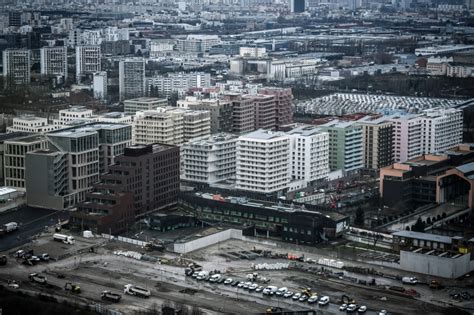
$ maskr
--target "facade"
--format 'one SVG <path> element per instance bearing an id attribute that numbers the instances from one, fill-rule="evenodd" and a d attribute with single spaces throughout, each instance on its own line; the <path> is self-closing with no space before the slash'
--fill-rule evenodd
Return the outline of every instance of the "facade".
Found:
<path id="1" fill-rule="evenodd" d="M 245 99 L 252 99 L 253 104 L 255 111 L 255 117 L 254 115 L 255 123 L 255 129 L 275 129 L 276 113 L 276 102 L 274 96 L 264 95 L 258 95 L 246 95 L 242 97 Z"/>
<path id="2" fill-rule="evenodd" d="M 81 45 L 76 47 L 76 79 L 79 84 L 83 76 L 87 75 L 91 75 L 97 72 L 101 71 L 101 51 L 100 46 L 96 45 Z"/>
<path id="3" fill-rule="evenodd" d="M 58 128 L 58 126 L 51 125 L 48 123 L 48 119 L 39 117 L 31 116 L 24 116 L 18 117 L 13 118 L 13 125 L 7 128 L 7 133 L 19 132 L 38 133 L 43 133 L 47 132 L 52 131 Z"/>
<path id="4" fill-rule="evenodd" d="M 31 65 L 31 54 L 30 50 L 24 49 L 7 49 L 3 51 L 3 73 L 4 83 L 6 87 L 11 87 L 15 86 L 28 85 L 31 79 L 30 77 Z"/>
<path id="5" fill-rule="evenodd" d="M 283 133 L 264 130 L 258 130 L 239 137 L 237 144 L 236 173 L 236 189 L 267 194 L 276 193 L 286 189 L 290 181 L 289 171 L 290 141 L 289 137 Z"/>
<path id="6" fill-rule="evenodd" d="M 42 47 L 40 50 L 40 58 L 41 74 L 44 75 L 59 76 L 63 77 L 63 80 L 67 79 L 68 74 L 67 51 L 66 45 L 59 47 Z"/>
<path id="7" fill-rule="evenodd" d="M 220 42 L 220 38 L 216 35 L 188 35 L 186 39 L 181 39 L 177 41 L 177 46 L 178 50 L 185 52 L 201 53 L 208 52 L 212 46 L 217 46 Z"/>
<path id="8" fill-rule="evenodd" d="M 135 114 L 136 112 L 141 111 L 153 110 L 157 108 L 157 107 L 161 107 L 168 106 L 168 99 L 164 98 L 141 97 L 139 98 L 124 100 L 124 112 L 131 114 Z"/>
<path id="9" fill-rule="evenodd" d="M 179 145 L 191 139 L 210 135 L 210 113 L 207 111 L 196 111 L 170 107 L 162 107 L 155 110 L 144 111 L 136 113 L 134 121 L 134 144 L 141 144 L 162 143 L 170 145 Z"/>
<path id="10" fill-rule="evenodd" d="M 5 182 L 5 186 L 12 187 L 23 190 L 26 188 L 25 181 L 25 169 L 26 165 L 25 160 L 27 153 L 37 150 L 47 148 L 47 141 L 42 135 L 32 135 L 14 139 L 6 140 L 4 143 L 4 160 Z"/>
<path id="11" fill-rule="evenodd" d="M 463 120 L 462 111 L 457 109 L 432 109 L 426 111 L 420 115 L 409 115 L 393 117 L 389 119 L 393 123 L 394 141 L 393 139 L 394 151 L 394 158 L 395 162 L 403 162 L 425 154 L 441 152 L 462 142 L 462 122 Z"/>
<path id="12" fill-rule="evenodd" d="M 185 181 L 200 183 L 209 185 L 235 178 L 236 168 L 236 154 L 237 136 L 223 133 L 220 133 L 205 137 L 196 138 L 182 145 L 181 150 L 181 158 L 183 167 L 181 179 Z"/>
<path id="13" fill-rule="evenodd" d="M 230 102 L 232 109 L 232 132 L 238 134 L 247 133 L 255 130 L 255 110 L 254 105 L 252 99 L 244 98 L 239 94 L 225 94 L 223 99 Z"/>
<path id="14" fill-rule="evenodd" d="M 178 101 L 177 106 L 181 108 L 186 108 L 194 110 L 205 110 L 210 112 L 211 122 L 211 133 L 228 132 L 232 132 L 232 107 L 230 102 L 214 99 L 198 99 L 194 97 L 188 97 L 183 101 Z"/>
<path id="15" fill-rule="evenodd" d="M 349 219 L 344 215 L 309 205 L 307 210 L 298 207 L 285 205 L 257 200 L 249 200 L 239 197 L 224 197 L 217 195 L 195 193 L 189 194 L 181 193 L 180 198 L 180 206 L 207 221 L 228 223 L 246 227 L 253 228 L 252 236 L 274 237 L 293 244 L 315 245 L 319 243 L 341 237 L 348 224 Z"/>
<path id="16" fill-rule="evenodd" d="M 143 58 L 128 58 L 130 59 L 121 60 L 119 63 L 119 88 L 120 100 L 124 101 L 123 100 L 132 98 L 141 97 L 145 96 L 146 91 L 145 72 L 145 62 Z"/>
<path id="17" fill-rule="evenodd" d="M 342 122 L 336 120 L 320 126 L 322 130 L 329 132 L 329 163 L 331 171 L 340 170 L 347 172 L 354 171 L 363 168 L 364 164 L 363 155 L 363 148 L 362 127 L 355 122 Z"/>
<path id="18" fill-rule="evenodd" d="M 415 208 L 421 205 L 439 203 L 452 203 L 458 205 L 464 205 L 472 209 L 474 206 L 474 181 L 470 178 L 474 172 L 474 148 L 469 144 L 461 144 L 446 151 L 442 154 L 429 154 L 418 157 L 402 163 L 396 163 L 390 166 L 380 169 L 380 194 L 384 204 L 391 207 L 408 208 Z"/>
<path id="19" fill-rule="evenodd" d="M 301 126 L 288 132 L 290 139 L 290 153 L 291 157 L 290 168 L 291 181 L 302 181 L 303 186 L 306 187 L 308 183 L 314 182 L 314 181 L 326 179 L 329 173 L 329 134 L 314 126 Z"/>
<path id="20" fill-rule="evenodd" d="M 293 96 L 291 88 L 284 88 L 268 87 L 264 87 L 266 88 L 259 89 L 259 93 L 265 95 L 273 96 L 275 99 L 275 123 L 276 129 L 277 127 L 289 124 L 293 122 Z"/>
<path id="21" fill-rule="evenodd" d="M 27 154 L 25 173 L 27 196 L 27 202 L 30 206 L 54 209 L 59 210 L 71 208 L 79 202 L 83 201 L 87 193 L 98 180 L 101 173 L 107 172 L 109 165 L 114 163 L 115 156 L 122 154 L 126 146 L 130 145 L 131 137 L 131 126 L 125 125 L 98 123 L 69 128 L 56 131 L 47 134 L 48 149 L 34 151 Z"/>
<path id="22" fill-rule="evenodd" d="M 148 96 L 159 97 L 166 97 L 176 93 L 180 96 L 184 96 L 190 88 L 206 88 L 211 86 L 210 74 L 202 72 L 195 72 L 193 73 L 171 73 L 164 75 L 155 76 L 147 79 L 147 90 Z"/>
<path id="23" fill-rule="evenodd" d="M 108 93 L 107 78 L 107 72 L 105 71 L 101 71 L 93 74 L 93 89 L 94 97 L 97 99 L 103 100 L 107 100 Z"/>
<path id="24" fill-rule="evenodd" d="M 366 117 L 358 121 L 358 124 L 362 126 L 363 150 L 364 168 L 377 170 L 383 167 L 393 164 L 393 124 L 384 117 L 378 118 Z"/>
<path id="25" fill-rule="evenodd" d="M 71 225 L 77 230 L 91 230 L 97 233 L 118 233 L 126 231 L 135 220 L 155 212 L 173 211 L 177 205 L 179 189 L 179 147 L 159 144 L 133 146 L 126 148 L 122 154 L 116 158 L 115 164 L 110 166 L 108 173 L 101 176 L 100 182 L 96 183 L 92 192 L 87 194 L 85 202 L 78 205 L 78 210 L 72 214 Z"/>

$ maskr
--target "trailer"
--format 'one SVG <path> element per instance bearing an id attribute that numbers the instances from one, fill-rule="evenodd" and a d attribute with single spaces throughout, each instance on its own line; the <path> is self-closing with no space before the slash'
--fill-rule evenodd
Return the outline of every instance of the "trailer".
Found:
<path id="1" fill-rule="evenodd" d="M 128 284 L 124 286 L 124 293 L 127 294 L 146 298 L 150 297 L 151 293 L 149 290 L 130 284 Z"/>
<path id="2" fill-rule="evenodd" d="M 57 233 L 53 235 L 53 239 L 56 241 L 63 242 L 61 243 L 67 244 L 71 244 L 71 245 L 75 243 L 74 237 L 67 235 Z"/>
<path id="3" fill-rule="evenodd" d="M 113 293 L 110 291 L 102 291 L 101 295 L 101 299 L 104 300 L 112 302 L 117 303 L 121 300 L 121 295 L 119 294 Z"/>
<path id="4" fill-rule="evenodd" d="M 47 284 L 47 278 L 44 276 L 40 275 L 36 273 L 31 273 L 29 276 L 30 281 L 32 282 L 36 282 L 36 283 L 44 285 Z"/>

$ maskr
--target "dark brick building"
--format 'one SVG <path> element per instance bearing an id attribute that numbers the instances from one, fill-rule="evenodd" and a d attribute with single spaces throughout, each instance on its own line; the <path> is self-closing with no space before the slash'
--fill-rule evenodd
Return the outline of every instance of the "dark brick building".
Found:
<path id="1" fill-rule="evenodd" d="M 109 172 L 101 176 L 100 182 L 94 185 L 94 191 L 86 195 L 86 201 L 78 205 L 78 210 L 71 215 L 71 225 L 77 230 L 91 230 L 96 233 L 119 233 L 125 231 L 135 220 L 153 212 L 165 212 L 176 208 L 179 190 L 179 147 L 160 144 L 151 145 L 137 145 L 125 149 L 124 154 L 116 157 L 115 163 L 109 167 Z"/>

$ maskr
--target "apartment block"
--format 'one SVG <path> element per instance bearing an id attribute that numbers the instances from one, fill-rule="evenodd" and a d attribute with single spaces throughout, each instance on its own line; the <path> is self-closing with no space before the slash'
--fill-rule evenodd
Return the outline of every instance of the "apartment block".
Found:
<path id="1" fill-rule="evenodd" d="M 119 93 L 121 101 L 132 98 L 141 97 L 145 96 L 146 91 L 145 70 L 145 62 L 143 58 L 128 58 L 119 62 Z"/>
<path id="2" fill-rule="evenodd" d="M 346 122 L 335 120 L 320 126 L 321 130 L 329 132 L 329 164 L 331 171 L 342 170 L 345 172 L 355 171 L 364 167 L 363 152 L 363 146 L 362 127 L 355 122 L 354 121 Z"/>
<path id="3" fill-rule="evenodd" d="M 232 132 L 238 134 L 251 132 L 251 131 L 255 130 L 255 110 L 252 99 L 248 99 L 244 98 L 239 94 L 235 93 L 235 94 L 228 93 L 224 95 L 224 100 L 230 102 L 232 109 Z"/>
<path id="4" fill-rule="evenodd" d="M 29 85 L 31 78 L 30 79 L 31 71 L 31 54 L 30 50 L 24 49 L 7 49 L 2 52 L 3 58 L 3 75 L 5 87 L 11 87 L 25 85 Z"/>
<path id="5" fill-rule="evenodd" d="M 221 133 L 193 139 L 181 146 L 181 158 L 183 167 L 181 179 L 186 181 L 205 184 L 209 185 L 227 180 L 234 179 L 236 172 L 236 154 L 237 136 L 230 134 Z"/>
<path id="6" fill-rule="evenodd" d="M 276 102 L 275 107 L 275 123 L 276 129 L 277 127 L 289 124 L 293 122 L 293 96 L 291 88 L 282 88 L 270 87 L 266 87 L 258 90 L 259 94 L 273 96 Z"/>
<path id="7" fill-rule="evenodd" d="M 64 45 L 60 47 L 42 47 L 40 50 L 40 61 L 41 73 L 42 75 L 61 76 L 64 80 L 67 79 L 68 73 L 67 53 L 67 49 Z"/>
<path id="8" fill-rule="evenodd" d="M 26 188 L 25 179 L 25 170 L 26 166 L 25 159 L 28 152 L 32 152 L 36 150 L 47 148 L 47 142 L 42 135 L 32 135 L 4 141 L 4 156 L 5 186 L 12 187 L 23 190 Z"/>
<path id="9" fill-rule="evenodd" d="M 260 95 L 244 95 L 243 98 L 252 100 L 255 111 L 255 117 L 254 115 L 255 123 L 255 129 L 275 129 L 276 113 L 276 102 L 274 96 Z"/>
<path id="10" fill-rule="evenodd" d="M 105 71 L 101 71 L 93 74 L 93 90 L 94 98 L 101 100 L 107 100 L 108 92 L 108 81 L 107 72 Z"/>
<path id="11" fill-rule="evenodd" d="M 290 181 L 290 167 L 289 163 L 290 149 L 290 138 L 284 133 L 277 132 L 266 130 L 258 130 L 247 134 L 240 136 L 237 143 L 236 174 L 236 189 L 259 193 L 270 194 L 279 192 L 287 188 Z"/>
<path id="12" fill-rule="evenodd" d="M 25 175 L 28 205 L 33 206 L 59 210 L 71 208 L 85 199 L 86 194 L 99 179 L 100 174 L 108 171 L 109 165 L 113 164 L 116 156 L 122 154 L 126 146 L 130 145 L 131 137 L 131 126 L 125 125 L 98 123 L 58 130 L 45 135 L 48 144 L 47 149 L 42 149 L 27 153 Z"/>
<path id="13" fill-rule="evenodd" d="M 363 149 L 364 168 L 377 170 L 381 168 L 392 164 L 394 160 L 393 155 L 393 124 L 385 117 L 376 118 L 369 116 L 358 121 L 358 124 L 362 126 Z"/>
<path id="14" fill-rule="evenodd" d="M 154 110 L 137 112 L 134 121 L 134 144 L 141 144 L 162 143 L 172 145 L 179 145 L 191 139 L 210 135 L 211 128 L 210 125 L 210 113 L 207 111 L 196 111 L 170 107 L 164 107 Z"/>
<path id="15" fill-rule="evenodd" d="M 126 148 L 122 154 L 117 156 L 115 164 L 110 166 L 109 172 L 101 176 L 100 182 L 96 183 L 92 192 L 86 194 L 86 200 L 78 205 L 78 210 L 71 215 L 71 224 L 74 230 L 91 230 L 96 233 L 119 233 L 124 232 L 138 219 L 155 212 L 164 212 L 176 209 L 179 190 L 179 170 L 180 160 L 178 147 L 159 144 L 151 145 L 137 145 Z"/>
<path id="16" fill-rule="evenodd" d="M 153 110 L 160 107 L 168 106 L 168 102 L 167 98 L 142 97 L 130 99 L 124 101 L 124 112 L 134 114 L 139 111 Z"/>
<path id="17" fill-rule="evenodd" d="M 232 132 L 232 107 L 231 103 L 226 101 L 215 99 L 201 99 L 194 97 L 186 97 L 185 100 L 178 101 L 177 106 L 179 108 L 185 108 L 195 110 L 204 110 L 210 112 L 211 122 L 211 133 L 228 132 Z"/>
<path id="18" fill-rule="evenodd" d="M 292 181 L 302 181 L 302 187 L 306 187 L 309 183 L 320 180 L 326 179 L 329 173 L 329 134 L 314 126 L 307 125 L 303 125 L 288 132 L 290 140 L 290 175 Z"/>
<path id="19" fill-rule="evenodd" d="M 99 45 L 81 45 L 76 47 L 76 79 L 79 84 L 82 78 L 86 75 L 92 75 L 97 72 L 101 71 L 101 50 Z"/>
<path id="20" fill-rule="evenodd" d="M 180 96 L 184 96 L 191 88 L 206 88 L 211 86 L 210 74 L 202 72 L 194 72 L 190 73 L 170 73 L 166 75 L 157 75 L 147 79 L 147 95 L 154 97 L 166 97 L 176 93 Z"/>

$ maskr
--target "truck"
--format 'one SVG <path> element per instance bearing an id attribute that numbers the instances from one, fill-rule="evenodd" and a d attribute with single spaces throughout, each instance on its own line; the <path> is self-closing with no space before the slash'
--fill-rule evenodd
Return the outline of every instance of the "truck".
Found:
<path id="1" fill-rule="evenodd" d="M 128 284 L 124 286 L 124 293 L 127 294 L 140 297 L 146 298 L 150 297 L 151 293 L 149 290 L 130 284 Z"/>
<path id="2" fill-rule="evenodd" d="M 36 273 L 31 273 L 28 278 L 29 278 L 31 282 L 35 282 L 39 284 L 45 285 L 47 282 L 47 278 L 44 276 L 40 275 Z"/>
<path id="3" fill-rule="evenodd" d="M 61 243 L 68 244 L 74 244 L 75 242 L 74 237 L 67 235 L 57 233 L 53 235 L 53 239 L 56 241 L 63 242 Z"/>
<path id="4" fill-rule="evenodd" d="M 117 303 L 121 300 L 121 295 L 119 294 L 113 293 L 110 291 L 105 290 L 107 291 L 101 291 L 101 299 L 104 300 L 112 302 Z"/>
<path id="5" fill-rule="evenodd" d="M 0 230 L 0 234 L 4 234 L 12 232 L 18 229 L 18 223 L 14 222 L 10 222 L 1 226 Z"/>
<path id="6" fill-rule="evenodd" d="M 404 284 L 408 284 L 413 285 L 417 284 L 418 281 L 416 277 L 403 277 L 402 279 L 402 283 Z"/>

